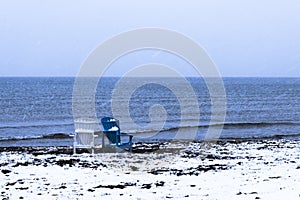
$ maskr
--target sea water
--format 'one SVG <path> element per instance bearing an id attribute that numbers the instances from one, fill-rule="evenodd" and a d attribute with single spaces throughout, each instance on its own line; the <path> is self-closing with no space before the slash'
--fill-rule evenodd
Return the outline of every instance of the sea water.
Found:
<path id="1" fill-rule="evenodd" d="M 185 96 L 185 89 L 176 78 L 158 78 L 182 92 L 182 96 L 178 97 L 171 89 L 158 83 L 162 81 L 150 81 L 146 84 L 139 85 L 140 78 L 129 78 L 123 84 L 122 91 L 114 91 L 116 85 L 120 79 L 115 77 L 105 77 L 100 79 L 95 93 L 94 102 L 95 114 L 99 120 L 106 116 L 114 116 L 112 107 L 123 110 L 127 105 L 130 118 L 121 121 L 121 129 L 135 135 L 134 141 L 153 140 L 170 140 L 174 138 L 179 129 L 187 133 L 196 130 L 194 140 L 203 140 L 209 127 L 223 125 L 220 139 L 284 138 L 291 139 L 300 139 L 300 78 L 223 78 L 226 104 L 226 119 L 217 123 L 211 121 L 212 117 L 212 98 L 204 79 L 200 78 L 186 78 L 193 90 L 194 96 Z M 74 99 L 73 93 L 75 77 L 1 77 L 0 82 L 0 146 L 17 146 L 30 145 L 39 146 L 48 145 L 71 145 L 73 140 L 68 135 L 74 133 L 73 103 Z M 160 109 L 151 112 L 151 108 L 155 105 L 161 105 Z M 194 102 L 193 98 L 197 98 L 197 103 Z M 128 89 L 136 87 L 134 91 Z M 85 106 L 84 99 L 81 105 Z M 154 119 L 150 114 L 155 115 Z M 198 108 L 200 113 L 196 112 Z"/>

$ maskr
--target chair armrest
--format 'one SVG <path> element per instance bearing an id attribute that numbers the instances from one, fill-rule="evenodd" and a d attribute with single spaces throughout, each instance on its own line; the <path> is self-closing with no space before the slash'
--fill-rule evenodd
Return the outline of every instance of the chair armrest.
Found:
<path id="1" fill-rule="evenodd" d="M 106 130 L 101 132 L 105 133 L 116 133 L 118 131 L 114 131 L 113 131 Z"/>
<path id="2" fill-rule="evenodd" d="M 130 143 L 131 142 L 133 137 L 134 136 L 127 133 L 121 133 L 120 137 L 121 136 L 128 136 L 129 138 Z"/>
<path id="3" fill-rule="evenodd" d="M 132 136 L 133 138 L 133 135 L 129 135 L 131 134 L 121 132 L 121 136 Z"/>

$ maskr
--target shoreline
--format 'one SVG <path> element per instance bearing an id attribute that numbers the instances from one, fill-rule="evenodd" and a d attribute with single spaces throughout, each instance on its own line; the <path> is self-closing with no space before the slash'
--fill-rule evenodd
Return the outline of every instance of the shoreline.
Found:
<path id="1" fill-rule="evenodd" d="M 151 199 L 155 198 L 190 199 L 300 199 L 300 193 L 300 150 L 300 140 L 281 140 L 219 141 L 215 143 L 192 142 L 181 144 L 175 143 L 168 145 L 161 143 L 159 147 L 161 151 L 146 151 L 138 153 L 101 153 L 92 155 L 85 152 L 80 152 L 81 154 L 71 155 L 72 147 L 0 147 L 0 179 L 1 183 L 0 196 L 4 199 L 34 199 L 40 197 L 55 199 L 72 199 L 76 198 L 93 199 L 112 199 L 116 198 L 127 199 Z M 136 150 L 145 148 L 148 144 L 142 142 Z"/>
<path id="2" fill-rule="evenodd" d="M 141 153 L 152 152 L 158 150 L 163 147 L 165 150 L 168 146 L 172 145 L 172 146 L 176 145 L 180 146 L 184 148 L 190 144 L 214 144 L 221 145 L 229 143 L 229 144 L 252 143 L 265 143 L 269 141 L 275 141 L 292 142 L 292 143 L 296 142 L 300 143 L 300 139 L 291 139 L 279 137 L 277 138 L 250 138 L 228 139 L 206 140 L 207 141 L 196 140 L 192 141 L 178 140 L 162 140 L 158 141 L 140 142 L 133 143 L 133 153 Z M 73 154 L 73 146 L 69 145 L 62 145 L 58 146 L 48 145 L 44 146 L 40 145 L 35 145 L 31 146 L 25 145 L 26 146 L 18 145 L 15 146 L 9 145 L 7 146 L 0 146 L 0 153 L 5 152 L 18 152 L 33 153 L 33 154 L 37 153 L 41 153 L 41 151 L 45 151 L 45 153 L 50 154 Z M 78 154 L 87 153 L 91 152 L 87 149 L 81 148 L 77 148 Z M 100 147 L 95 148 L 98 149 L 97 153 L 110 153 L 108 152 L 102 152 Z"/>

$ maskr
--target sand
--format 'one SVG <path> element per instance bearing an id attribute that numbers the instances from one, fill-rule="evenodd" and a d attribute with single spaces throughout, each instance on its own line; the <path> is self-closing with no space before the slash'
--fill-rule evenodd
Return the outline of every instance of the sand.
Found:
<path id="1" fill-rule="evenodd" d="M 231 141 L 224 141 L 216 143 L 203 143 L 193 142 L 189 143 L 159 144 L 160 151 L 144 152 L 142 151 L 146 144 L 135 148 L 135 153 L 101 153 L 92 155 L 88 153 L 73 155 L 71 147 L 7 148 L 0 148 L 0 155 L 0 198 L 5 199 L 132 199 L 242 199 L 300 199 L 300 141 L 277 139 L 279 140 Z"/>

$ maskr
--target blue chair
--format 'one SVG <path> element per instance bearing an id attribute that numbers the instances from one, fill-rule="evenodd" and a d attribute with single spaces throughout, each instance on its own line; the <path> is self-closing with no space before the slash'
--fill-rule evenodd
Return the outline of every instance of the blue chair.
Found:
<path id="1" fill-rule="evenodd" d="M 103 132 L 106 136 L 112 145 L 116 145 L 114 146 L 122 149 L 129 148 L 129 151 L 132 152 L 132 140 L 133 136 L 126 133 L 121 133 L 120 129 L 119 122 L 117 119 L 110 117 L 105 117 L 101 119 L 101 122 L 104 129 Z M 128 141 L 124 142 L 121 141 L 123 137 L 128 137 Z"/>

